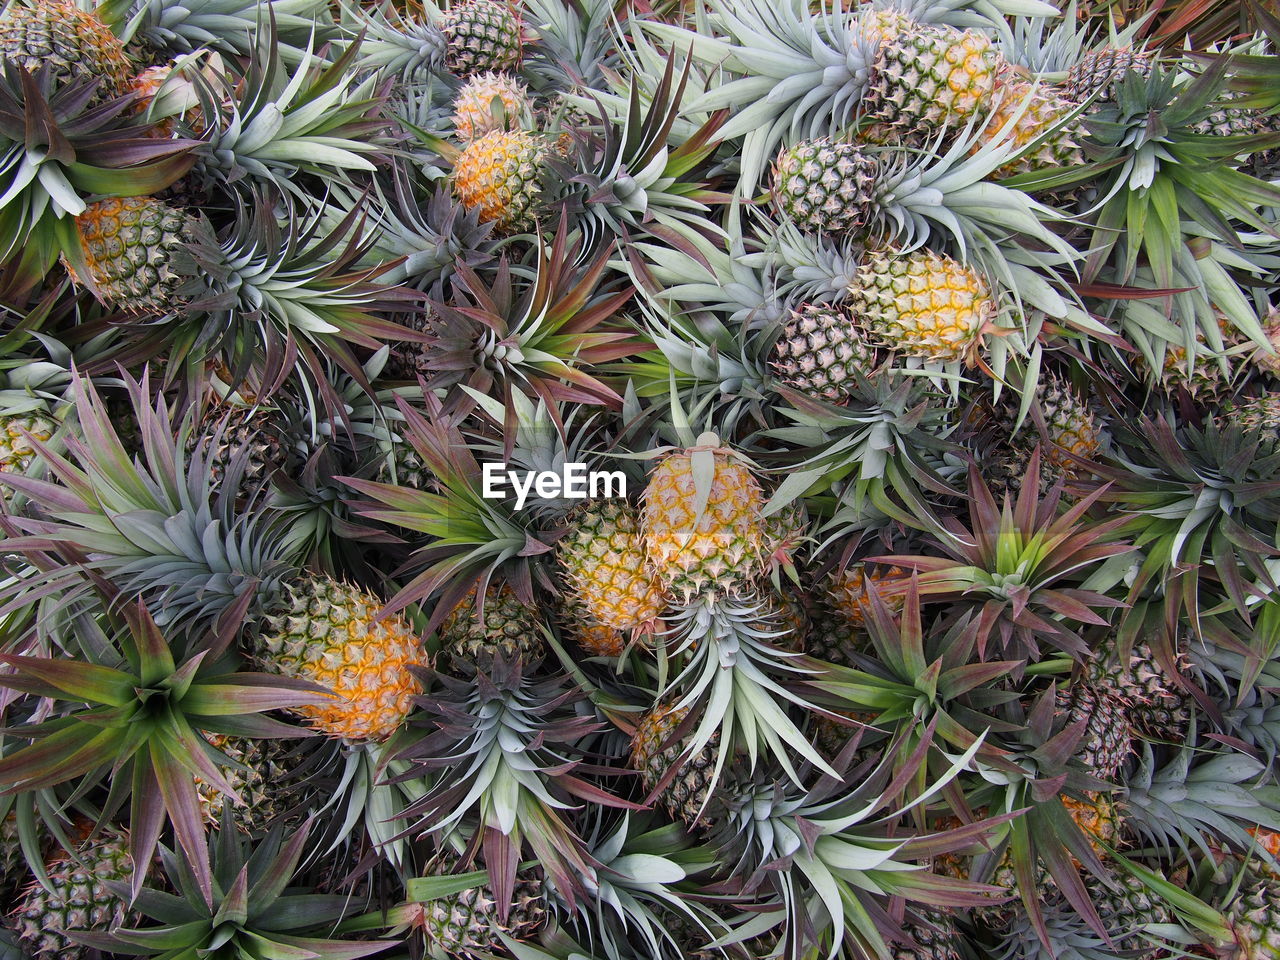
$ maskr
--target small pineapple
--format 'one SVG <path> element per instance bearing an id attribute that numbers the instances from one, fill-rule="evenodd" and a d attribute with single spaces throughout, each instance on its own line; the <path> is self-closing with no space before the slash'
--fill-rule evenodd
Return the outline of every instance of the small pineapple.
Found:
<path id="1" fill-rule="evenodd" d="M 780 215 L 791 220 L 802 230 L 818 233 L 842 234 L 862 229 L 870 218 L 875 198 L 874 191 L 879 171 L 879 163 L 858 144 L 823 139 L 803 141 L 781 152 L 774 163 L 772 201 Z"/>
<path id="2" fill-rule="evenodd" d="M 985 113 L 991 101 L 999 60 L 992 40 L 976 30 L 960 30 L 944 25 L 926 25 L 904 21 L 891 38 L 881 43 L 873 64 L 867 94 L 867 115 L 880 135 L 889 142 L 922 146 L 943 129 L 961 127 L 973 116 Z"/>
<path id="3" fill-rule="evenodd" d="M 1087 792 L 1083 800 L 1063 794 L 1062 802 L 1069 815 L 1085 835 L 1093 849 L 1100 855 L 1105 853 L 1107 847 L 1116 845 L 1120 837 L 1122 822 L 1119 806 L 1108 793 Z"/>
<path id="4" fill-rule="evenodd" d="M 493 891 L 488 885 L 433 899 L 417 905 L 411 923 L 425 938 L 428 956 L 435 958 L 491 957 L 496 943 L 495 933 L 500 932 L 513 938 L 522 939 L 536 932 L 545 924 L 547 912 L 546 900 L 541 881 L 529 874 L 520 874 L 517 878 L 505 919 L 501 919 L 501 912 Z"/>
<path id="5" fill-rule="evenodd" d="M 813 604 L 809 611 L 809 619 L 804 648 L 806 653 L 817 659 L 844 666 L 854 666 L 850 655 L 865 646 L 864 635 L 859 625 L 853 624 L 845 614 L 835 608 L 834 597 L 824 597 Z"/>
<path id="6" fill-rule="evenodd" d="M 748 467 L 720 445 L 714 434 L 702 434 L 693 448 L 667 455 L 652 472 L 644 494 L 641 527 L 645 548 L 662 586 L 688 603 L 696 597 L 736 594 L 761 571 L 764 563 L 764 530 L 761 516 L 762 490 Z M 699 513 L 696 474 L 710 479 L 704 507 Z"/>
<path id="7" fill-rule="evenodd" d="M 188 435 L 188 453 L 201 446 L 216 487 L 221 485 L 228 468 L 236 457 L 244 454 L 245 463 L 238 493 L 243 496 L 253 494 L 288 464 L 288 450 L 285 434 L 273 411 L 266 407 L 223 402 L 211 403 L 205 411 L 201 428 Z"/>
<path id="8" fill-rule="evenodd" d="M 547 155 L 547 147 L 538 136 L 521 131 L 501 131 L 495 130 L 472 141 L 457 158 L 453 174 L 454 192 L 466 210 L 477 209 L 482 221 L 493 222 L 499 230 L 514 231 L 527 227 L 532 223 L 536 206 L 542 191 L 540 180 Z"/>
<path id="9" fill-rule="evenodd" d="M 262 833 L 291 809 L 294 798 L 293 787 L 297 780 L 294 770 L 298 763 L 296 742 L 276 739 L 257 739 L 208 734 L 208 741 L 237 765 L 222 767 L 223 775 L 242 801 L 242 805 L 233 805 L 235 827 L 248 834 Z M 204 819 L 215 829 L 221 825 L 225 795 L 211 784 L 196 778 L 197 797 Z"/>
<path id="10" fill-rule="evenodd" d="M 1169 924 L 1174 921 L 1173 913 L 1163 901 L 1156 898 L 1139 879 L 1117 869 L 1113 873 L 1108 884 L 1091 885 L 1091 897 L 1105 928 L 1112 937 L 1118 950 L 1126 951 L 1123 955 L 1133 960 L 1154 960 L 1170 955 L 1161 946 L 1142 934 L 1147 927 Z"/>
<path id="11" fill-rule="evenodd" d="M 650 630 L 666 605 L 663 593 L 646 555 L 635 509 L 625 501 L 605 500 L 584 504 L 565 518 L 570 532 L 558 542 L 558 555 L 567 580 L 591 619 L 597 623 L 621 631 Z"/>
<path id="12" fill-rule="evenodd" d="M 912 943 L 895 944 L 892 949 L 893 960 L 962 960 L 959 935 L 955 924 L 950 914 L 942 910 L 924 910 L 920 921 L 909 921 L 904 923 L 902 932 L 910 938 Z"/>
<path id="13" fill-rule="evenodd" d="M 98 96 L 110 96 L 125 92 L 131 73 L 131 66 L 120 41 L 98 14 L 81 9 L 73 0 L 42 0 L 34 4 L 10 3 L 0 21 L 0 59 L 8 60 L 33 73 L 43 68 L 51 73 L 56 82 L 92 79 L 102 80 Z"/>
<path id="14" fill-rule="evenodd" d="M 100 300 L 130 313 L 167 312 L 181 305 L 180 288 L 194 270 L 194 264 L 185 249 L 195 239 L 196 221 L 185 212 L 151 197 L 111 198 L 90 204 L 76 220 L 83 255 L 90 275 L 84 280 L 92 283 Z"/>
<path id="15" fill-rule="evenodd" d="M 1117 82 L 1130 72 L 1146 76 L 1150 71 L 1153 60 L 1152 55 L 1126 46 L 1107 46 L 1087 53 L 1069 70 L 1064 85 L 1065 96 L 1079 104 L 1097 93 L 1100 100 L 1109 99 Z"/>
<path id="16" fill-rule="evenodd" d="M 1018 430 L 1014 431 L 1015 413 L 1011 405 L 995 417 L 996 429 L 994 449 L 991 456 L 982 459 L 987 474 L 998 488 L 1010 493 L 1019 491 L 1034 450 L 1039 445 L 1042 453 L 1040 479 L 1043 493 L 1060 481 L 1078 478 L 1082 468 L 1068 453 L 1090 461 L 1097 458 L 1105 440 L 1105 433 L 1098 417 L 1067 381 L 1049 375 L 1042 380 L 1037 390 L 1037 399 L 1045 433 L 1041 434 L 1033 421 L 1027 419 Z"/>
<path id="17" fill-rule="evenodd" d="M 999 167 L 991 175 L 997 179 L 1046 168 L 1069 167 L 1082 164 L 1085 158 L 1080 143 L 1085 134 L 1077 119 L 1067 119 L 1077 105 L 1055 88 L 1020 80 L 1002 83 L 998 88 L 993 109 L 973 148 L 973 153 L 997 137 L 1017 150 L 1021 155 Z M 1038 139 L 1040 144 L 1030 153 L 1021 152 Z M 1006 133 L 1001 131 L 1014 117 L 1018 117 Z"/>
<path id="18" fill-rule="evenodd" d="M 536 611 L 517 597 L 509 585 L 487 587 L 482 611 L 476 601 L 477 593 L 475 589 L 444 619 L 439 630 L 442 651 L 456 668 L 489 670 L 497 658 L 510 662 L 518 659 L 526 662 L 541 658 L 546 651 Z"/>
<path id="19" fill-rule="evenodd" d="M 448 43 L 446 63 L 454 72 L 465 75 L 489 71 L 509 71 L 518 66 L 522 55 L 521 24 L 511 5 L 501 0 L 464 0 L 446 11 L 441 26 Z"/>
<path id="20" fill-rule="evenodd" d="M 846 399 L 858 377 L 865 375 L 876 366 L 876 351 L 860 334 L 848 310 L 832 304 L 805 304 L 793 312 L 774 348 L 772 366 L 781 380 L 799 391 L 836 402 Z"/>
<path id="21" fill-rule="evenodd" d="M 318 575 L 288 584 L 263 620 L 256 639 L 257 656 L 267 669 L 282 675 L 312 681 L 334 692 L 330 703 L 295 707 L 294 711 L 311 722 L 315 728 L 327 735 L 356 741 L 385 739 L 395 732 L 409 712 L 420 685 L 408 667 L 425 662 L 417 636 L 406 620 L 397 616 L 378 618 L 383 602 L 360 588 Z"/>
<path id="22" fill-rule="evenodd" d="M 489 72 L 476 75 L 468 79 L 455 97 L 453 119 L 456 135 L 464 141 L 470 141 L 491 132 L 517 130 L 527 125 L 532 110 L 526 85 L 517 79 L 508 75 Z"/>
<path id="23" fill-rule="evenodd" d="M 871 253 L 864 261 L 850 290 L 852 313 L 860 319 L 869 340 L 905 356 L 936 363 L 963 361 L 970 366 L 980 349 L 984 333 L 999 311 L 988 280 L 972 269 L 947 256 L 927 251 L 919 251 L 904 255 L 882 252 Z"/>
<path id="24" fill-rule="evenodd" d="M 127 905 L 106 886 L 107 881 L 128 882 L 134 872 L 125 837 L 105 834 L 84 843 L 74 856 L 63 854 L 47 864 L 49 888 L 35 880 L 20 897 L 12 916 L 16 933 L 34 960 L 77 960 L 90 952 L 66 936 L 67 932 L 81 931 L 105 932 L 125 920 Z"/>
<path id="25" fill-rule="evenodd" d="M 1077 747 L 1077 755 L 1091 774 L 1103 780 L 1110 780 L 1120 771 L 1132 751 L 1132 742 L 1129 719 L 1124 701 L 1107 691 L 1095 688 L 1085 683 L 1076 683 L 1069 692 L 1060 689 L 1057 694 L 1057 706 L 1067 723 L 1073 723 L 1084 717 L 1086 721 L 1082 737 Z"/>
<path id="26" fill-rule="evenodd" d="M 1134 646 L 1127 658 L 1122 658 L 1116 645 L 1109 645 L 1091 665 L 1089 681 L 1097 687 L 1110 691 L 1126 703 L 1129 717 L 1135 729 L 1142 735 L 1167 742 L 1183 742 L 1190 723 L 1192 698 L 1168 677 L 1147 644 L 1139 643 Z M 1179 655 L 1179 663 L 1187 663 L 1186 655 Z"/>
<path id="27" fill-rule="evenodd" d="M 1223 955 L 1231 960 L 1272 960 L 1280 955 L 1280 878 L 1266 876 L 1251 880 L 1247 878 L 1225 911 L 1227 924 L 1234 938 L 1234 946 Z"/>
<path id="28" fill-rule="evenodd" d="M 19 474 L 25 473 L 37 456 L 32 440 L 47 444 L 59 428 L 58 422 L 45 413 L 37 411 L 0 415 L 0 472 Z"/>
<path id="29" fill-rule="evenodd" d="M 901 611 L 904 601 L 903 596 L 893 590 L 910 579 L 910 572 L 899 567 L 859 562 L 834 573 L 827 587 L 826 602 L 854 628 L 861 628 L 871 612 L 870 590 L 874 587 L 887 607 L 893 612 Z"/>
<path id="30" fill-rule="evenodd" d="M 675 734 L 688 715 L 688 708 L 677 709 L 659 704 L 637 723 L 631 746 L 631 765 L 638 771 L 645 790 L 651 793 L 661 785 L 658 799 L 671 815 L 690 825 L 702 828 L 711 825 L 705 809 L 714 775 L 720 733 L 715 733 L 705 747 L 695 755 L 687 756 L 684 740 L 675 738 Z M 670 775 L 671 768 L 678 763 L 678 769 L 674 775 Z"/>

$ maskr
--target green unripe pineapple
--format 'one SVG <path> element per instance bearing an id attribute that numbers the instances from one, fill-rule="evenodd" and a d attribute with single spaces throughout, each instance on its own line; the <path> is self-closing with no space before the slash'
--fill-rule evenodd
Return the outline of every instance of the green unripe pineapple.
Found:
<path id="1" fill-rule="evenodd" d="M 1223 955 L 1231 960 L 1273 960 L 1280 955 L 1280 878 L 1268 876 L 1259 878 L 1246 878 L 1237 895 L 1225 911 L 1229 927 L 1235 939 L 1234 950 L 1230 948 Z"/>
<path id="2" fill-rule="evenodd" d="M 781 152 L 775 161 L 772 200 L 779 213 L 805 231 L 823 233 L 846 233 L 858 230 L 866 225 L 871 215 L 879 163 L 858 144 L 819 139 L 803 141 Z"/>
<path id="3" fill-rule="evenodd" d="M 497 943 L 497 931 L 520 940 L 534 933 L 544 924 L 546 917 L 546 903 L 541 881 L 524 873 L 517 876 L 511 903 L 503 920 L 493 890 L 487 885 L 469 889 L 457 894 L 432 899 L 421 905 L 420 912 L 414 919 L 414 926 L 421 931 L 425 939 L 428 956 L 439 959 L 490 956 Z"/>
<path id="4" fill-rule="evenodd" d="M 848 310 L 830 304 L 805 304 L 793 312 L 774 348 L 773 367 L 782 381 L 802 392 L 837 402 L 848 396 L 860 376 L 864 376 L 876 366 L 876 349 L 861 336 Z"/>
<path id="5" fill-rule="evenodd" d="M 511 70 L 519 64 L 522 52 L 521 29 L 518 18 L 509 4 L 500 0 L 465 0 L 446 11 L 442 24 L 442 30 L 448 42 L 446 62 L 453 71 L 464 75 L 487 71 L 501 72 Z"/>
<path id="6" fill-rule="evenodd" d="M 0 19 L 0 59 L 8 60 L 33 73 L 42 69 L 50 71 L 56 82 L 97 79 L 103 83 L 97 94 L 101 97 L 122 93 L 133 71 L 119 40 L 97 14 L 83 10 L 72 0 L 41 0 L 33 4 L 11 3 Z"/>
<path id="7" fill-rule="evenodd" d="M 539 619 L 535 611 L 517 597 L 510 587 L 504 584 L 487 588 L 481 616 L 474 589 L 444 620 L 439 631 L 441 649 L 455 669 L 488 671 L 499 657 L 508 662 L 520 660 L 526 663 L 543 655 L 545 650 Z"/>
<path id="8" fill-rule="evenodd" d="M 125 837 L 104 835 L 81 846 L 76 858 L 62 856 L 47 865 L 49 889 L 35 881 L 21 896 L 13 916 L 15 928 L 23 944 L 34 960 L 76 960 L 88 951 L 65 935 L 69 931 L 105 932 L 125 919 L 127 905 L 108 888 L 107 881 L 128 882 L 133 872 Z"/>

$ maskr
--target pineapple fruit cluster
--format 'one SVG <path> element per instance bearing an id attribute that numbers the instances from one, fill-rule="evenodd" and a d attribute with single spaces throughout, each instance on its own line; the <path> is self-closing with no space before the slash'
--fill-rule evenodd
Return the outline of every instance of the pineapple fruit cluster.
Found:
<path id="1" fill-rule="evenodd" d="M 590 0 L 0 0 L 0 958 L 62 960 L 128 957 L 696 960 L 1270 960 L 1280 955 L 1280 28 L 1263 8 L 1032 0 L 694 0 L 685 4 Z"/>

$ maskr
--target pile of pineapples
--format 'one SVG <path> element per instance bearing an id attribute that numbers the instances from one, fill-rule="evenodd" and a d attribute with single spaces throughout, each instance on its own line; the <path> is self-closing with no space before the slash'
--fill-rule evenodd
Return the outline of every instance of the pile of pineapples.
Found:
<path id="1" fill-rule="evenodd" d="M 1152 32 L 1149 19 L 1034 0 L 621 0 L 9 0 L 0 4 L 0 958 L 513 958 L 517 960 L 1067 960 L 1280 957 L 1280 20 L 1250 5 L 1256 28 L 1206 47 Z M 585 497 L 552 481 L 588 470 Z"/>

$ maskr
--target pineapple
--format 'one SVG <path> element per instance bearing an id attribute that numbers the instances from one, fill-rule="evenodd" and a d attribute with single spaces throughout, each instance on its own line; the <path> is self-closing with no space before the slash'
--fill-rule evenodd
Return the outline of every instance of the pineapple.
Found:
<path id="1" fill-rule="evenodd" d="M 1110 691 L 1126 703 L 1128 715 L 1136 731 L 1145 736 L 1168 742 L 1183 742 L 1190 723 L 1192 698 L 1168 677 L 1145 642 L 1133 646 L 1127 661 L 1122 661 L 1118 648 L 1111 644 L 1091 665 L 1089 681 L 1099 688 Z M 1179 662 L 1189 667 L 1186 655 L 1179 655 Z"/>
<path id="2" fill-rule="evenodd" d="M 492 132 L 518 130 L 528 124 L 531 110 L 527 86 L 512 76 L 489 72 L 472 76 L 460 89 L 454 101 L 453 119 L 456 135 L 466 142 Z"/>
<path id="3" fill-rule="evenodd" d="M 1168 952 L 1141 935 L 1146 927 L 1169 924 L 1175 920 L 1172 912 L 1163 901 L 1156 898 L 1139 879 L 1121 871 L 1114 871 L 1109 884 L 1091 887 L 1096 909 L 1105 927 L 1114 939 L 1117 948 L 1126 951 L 1124 955 L 1134 960 L 1154 960 L 1168 956 Z"/>
<path id="4" fill-rule="evenodd" d="M 803 141 L 782 151 L 775 161 L 773 173 L 772 201 L 779 214 L 789 219 L 805 232 L 840 234 L 861 230 L 869 223 L 879 169 L 878 161 L 858 145 L 825 139 Z"/>
<path id="5" fill-rule="evenodd" d="M 951 915 L 941 910 L 925 910 L 919 922 L 909 921 L 904 924 L 903 931 L 913 942 L 909 944 L 895 944 L 892 949 L 893 960 L 962 960 L 959 935 Z"/>
<path id="6" fill-rule="evenodd" d="M 514 231 L 530 226 L 542 189 L 540 180 L 547 153 L 546 145 L 537 136 L 521 131 L 505 131 L 495 130 L 472 141 L 457 158 L 453 173 L 454 192 L 464 208 L 477 211 L 481 221 L 493 222 L 499 230 Z"/>
<path id="7" fill-rule="evenodd" d="M 858 377 L 867 375 L 876 365 L 876 351 L 860 334 L 849 311 L 838 306 L 826 304 L 806 304 L 793 311 L 774 348 L 772 366 L 780 379 L 801 392 L 835 402 L 845 400 Z"/>
<path id="8" fill-rule="evenodd" d="M 1203 330 L 1197 328 L 1195 332 L 1196 351 L 1193 362 L 1184 346 L 1171 342 L 1166 344 L 1159 380 L 1162 387 L 1172 392 L 1184 389 L 1197 404 L 1215 407 L 1231 395 L 1234 382 L 1241 365 L 1236 359 L 1242 342 L 1225 316 L 1218 312 L 1216 318 L 1224 348 L 1224 354 L 1216 354 L 1209 346 Z"/>
<path id="9" fill-rule="evenodd" d="M 762 491 L 748 467 L 720 445 L 714 434 L 702 434 L 694 447 L 667 455 L 651 473 L 644 495 L 641 528 L 645 549 L 663 587 L 688 603 L 695 598 L 737 593 L 760 572 L 764 561 L 764 528 L 761 517 Z M 708 481 L 705 489 L 699 489 L 699 477 Z"/>
<path id="10" fill-rule="evenodd" d="M 971 366 L 982 345 L 982 338 L 999 310 L 988 280 L 972 269 L 947 256 L 927 251 L 919 251 L 904 255 L 883 252 L 869 253 L 850 288 L 850 305 L 855 316 L 859 318 L 869 340 L 905 356 L 936 363 L 964 362 Z"/>
<path id="11" fill-rule="evenodd" d="M 258 659 L 273 672 L 317 683 L 334 691 L 332 703 L 293 708 L 323 734 L 350 740 L 382 740 L 393 734 L 408 714 L 420 684 L 407 667 L 425 662 L 417 635 L 402 617 L 377 617 L 383 602 L 360 588 L 318 575 L 285 585 L 280 596 L 264 618 L 255 641 Z"/>
<path id="12" fill-rule="evenodd" d="M 942 129 L 962 127 L 972 117 L 987 112 L 994 89 L 999 57 L 991 40 L 980 32 L 933 24 L 927 25 L 904 21 L 881 45 L 871 66 L 871 77 L 867 93 L 867 117 L 874 122 L 875 136 L 899 144 L 925 145 Z"/>
<path id="13" fill-rule="evenodd" d="M 441 26 L 448 43 L 446 64 L 457 73 L 467 75 L 488 71 L 507 71 L 519 66 L 522 54 L 521 25 L 515 12 L 510 5 L 502 0 L 463 0 L 445 13 Z"/>
<path id="14" fill-rule="evenodd" d="M 998 136 L 1021 154 L 993 171 L 992 177 L 1002 178 L 1045 168 L 1070 167 L 1082 164 L 1085 159 L 1080 143 L 1085 134 L 1077 119 L 1066 120 L 1077 105 L 1057 90 L 1044 84 L 1037 85 L 1027 81 L 1015 80 L 999 85 L 993 109 L 971 151 L 976 152 Z M 1031 153 L 1022 153 L 1028 145 L 1044 138 Z M 1014 116 L 1018 118 L 1007 132 L 1002 133 L 1002 129 Z"/>
<path id="15" fill-rule="evenodd" d="M 1107 847 L 1115 845 L 1119 839 L 1122 821 L 1118 805 L 1107 793 L 1087 792 L 1084 800 L 1065 795 L 1061 797 L 1063 805 L 1073 820 L 1085 835 L 1093 849 L 1102 856 Z"/>
<path id="16" fill-rule="evenodd" d="M 1268 394 L 1263 396 L 1251 397 L 1231 406 L 1220 419 L 1222 426 L 1233 424 L 1245 430 L 1258 430 L 1270 437 L 1280 437 L 1280 394 Z"/>
<path id="17" fill-rule="evenodd" d="M 720 736 L 716 732 L 705 747 L 695 755 L 686 757 L 683 741 L 675 738 L 675 734 L 688 715 L 688 708 L 676 708 L 658 704 L 638 722 L 631 742 L 631 766 L 638 771 L 645 790 L 650 793 L 658 789 L 658 799 L 670 814 L 692 826 L 703 828 L 710 826 L 711 821 L 706 814 L 707 801 L 712 787 Z M 678 764 L 677 772 L 671 774 L 672 767 Z"/>
<path id="18" fill-rule="evenodd" d="M 83 10 L 72 0 L 40 0 L 30 5 L 17 2 L 9 4 L 0 23 L 0 59 L 8 60 L 33 73 L 43 68 L 49 71 L 57 82 L 89 79 L 102 81 L 98 96 L 109 96 L 125 92 L 131 73 L 131 66 L 120 41 L 96 13 Z"/>
<path id="19" fill-rule="evenodd" d="M 644 550 L 636 510 L 623 501 L 608 500 L 585 504 L 565 518 L 570 532 L 558 542 L 558 555 L 568 582 L 591 620 L 618 631 L 650 630 L 665 607 L 664 595 Z"/>
<path id="20" fill-rule="evenodd" d="M 1103 427 L 1088 405 L 1068 382 L 1051 376 L 1043 379 L 1037 390 L 1037 399 L 1045 432 L 1041 436 L 1034 422 L 1026 421 L 1018 431 L 1014 431 L 1014 410 L 1010 407 L 996 418 L 998 431 L 995 454 L 983 462 L 996 484 L 1009 492 L 1019 491 L 1033 451 L 1039 443 L 1042 450 L 1041 488 L 1047 492 L 1057 481 L 1076 479 L 1082 468 L 1067 453 L 1089 460 L 1097 459 L 1105 439 Z"/>
<path id="21" fill-rule="evenodd" d="M 829 583 L 826 602 L 854 628 L 861 628 L 871 611 L 870 589 L 874 587 L 887 607 L 894 612 L 901 610 L 904 602 L 902 595 L 893 589 L 910 579 L 910 572 L 899 567 L 859 562 L 835 573 Z"/>
<path id="22" fill-rule="evenodd" d="M 294 771 L 298 763 L 296 743 L 275 739 L 255 739 L 217 735 L 207 736 L 210 743 L 238 765 L 223 767 L 223 774 L 244 805 L 233 805 L 235 825 L 243 832 L 251 834 L 262 833 L 292 808 L 291 787 L 299 780 Z M 216 829 L 221 823 L 224 795 L 213 785 L 197 778 L 196 789 L 201 811 L 206 821 Z"/>
<path id="23" fill-rule="evenodd" d="M 66 936 L 66 932 L 79 931 L 105 932 L 125 919 L 127 905 L 106 886 L 106 881 L 128 882 L 132 877 L 133 869 L 125 837 L 104 835 L 83 844 L 74 856 L 62 855 L 47 864 L 49 887 L 34 881 L 19 898 L 12 920 L 21 941 L 34 960 L 75 960 L 88 954 L 88 950 Z"/>
<path id="24" fill-rule="evenodd" d="M 441 649 L 456 669 L 488 671 L 499 658 L 509 662 L 516 660 L 527 662 L 542 658 L 545 648 L 537 613 L 517 597 L 509 585 L 487 587 L 482 611 L 476 602 L 477 592 L 474 587 L 466 598 L 454 608 L 441 624 L 439 631 Z"/>
<path id="25" fill-rule="evenodd" d="M 1069 69 L 1064 85 L 1064 94 L 1072 100 L 1080 104 L 1097 93 L 1100 100 L 1110 99 L 1117 82 L 1130 72 L 1146 76 L 1150 71 L 1153 59 L 1150 54 L 1124 46 L 1108 46 L 1088 53 Z"/>
<path id="26" fill-rule="evenodd" d="M 0 472 L 19 474 L 25 473 L 37 456 L 35 448 L 31 444 L 32 438 L 41 443 L 48 443 L 59 428 L 59 423 L 46 413 L 34 411 L 0 415 Z"/>
<path id="27" fill-rule="evenodd" d="M 1227 924 L 1235 940 L 1234 949 L 1228 948 L 1224 956 L 1233 960 L 1271 960 L 1280 955 L 1280 878 L 1268 877 L 1253 879 L 1246 878 L 1237 895 L 1225 910 Z"/>
<path id="28" fill-rule="evenodd" d="M 99 299 L 130 313 L 167 312 L 177 308 L 182 301 L 179 290 L 195 268 L 186 248 L 195 239 L 196 221 L 186 213 L 159 200 L 146 196 L 107 199 L 89 205 L 76 220 L 87 276 L 81 279 L 92 285 Z"/>
<path id="29" fill-rule="evenodd" d="M 205 412 L 201 429 L 188 437 L 187 446 L 189 452 L 203 445 L 203 452 L 212 474 L 215 489 L 222 484 L 228 468 L 237 456 L 244 455 L 245 462 L 237 495 L 242 496 L 251 495 L 287 465 L 288 453 L 285 436 L 273 411 L 267 408 L 227 402 L 210 404 Z"/>
<path id="30" fill-rule="evenodd" d="M 456 894 L 435 898 L 415 906 L 411 923 L 425 938 L 428 956 L 435 958 L 490 957 L 497 943 L 495 931 L 520 940 L 538 931 L 545 923 L 547 911 L 546 898 L 541 880 L 526 874 L 517 877 L 508 911 L 503 919 L 493 891 L 488 885 L 469 889 Z"/>
<path id="31" fill-rule="evenodd" d="M 851 654 L 858 651 L 863 644 L 864 635 L 859 626 L 852 623 L 844 613 L 835 608 L 834 595 L 818 601 L 809 611 L 809 623 L 805 638 L 805 652 L 817 659 L 844 666 L 853 666 Z"/>
<path id="32" fill-rule="evenodd" d="M 1124 700 L 1103 689 L 1097 689 L 1085 683 L 1076 683 L 1069 692 L 1059 690 L 1057 694 L 1058 709 L 1068 723 L 1074 723 L 1082 717 L 1086 719 L 1082 737 L 1077 747 L 1077 755 L 1091 774 L 1103 780 L 1110 780 L 1120 771 L 1132 751 L 1132 742 L 1129 719 Z"/>
<path id="33" fill-rule="evenodd" d="M 628 643 L 626 635 L 620 630 L 600 623 L 592 618 L 580 601 L 570 595 L 562 600 L 560 623 L 566 634 L 576 642 L 590 656 L 614 658 L 620 657 L 624 652 Z"/>

